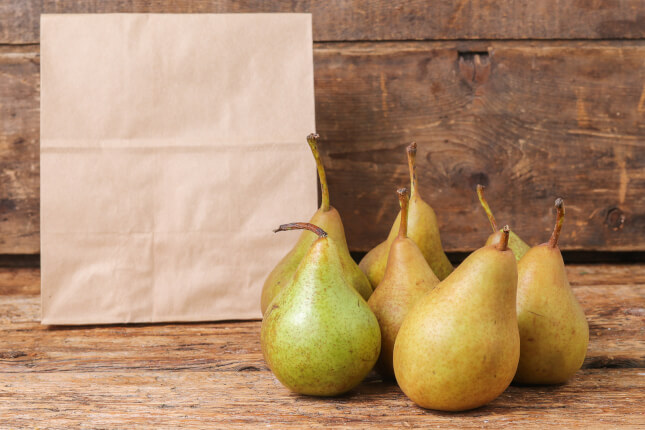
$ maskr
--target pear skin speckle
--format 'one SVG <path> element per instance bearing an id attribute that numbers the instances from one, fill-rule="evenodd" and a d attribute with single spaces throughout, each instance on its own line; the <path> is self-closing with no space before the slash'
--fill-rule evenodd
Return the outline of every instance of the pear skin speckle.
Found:
<path id="1" fill-rule="evenodd" d="M 298 266 L 292 282 L 276 296 L 263 320 L 261 334 L 261 345 L 266 362 L 280 382 L 292 391 L 302 394 L 321 396 L 334 396 L 350 390 L 361 382 L 373 367 L 380 353 L 380 329 L 376 318 L 361 295 L 349 285 L 338 255 L 337 248 L 331 236 L 316 240 Z"/>
<path id="2" fill-rule="evenodd" d="M 517 266 L 515 258 L 510 250 L 501 251 L 493 246 L 486 246 L 474 252 L 452 273 L 413 307 L 404 320 L 395 342 L 393 361 L 397 382 L 407 396 L 421 407 L 447 411 L 463 411 L 481 406 L 497 398 L 511 383 L 517 367 L 520 350 L 516 311 Z"/>

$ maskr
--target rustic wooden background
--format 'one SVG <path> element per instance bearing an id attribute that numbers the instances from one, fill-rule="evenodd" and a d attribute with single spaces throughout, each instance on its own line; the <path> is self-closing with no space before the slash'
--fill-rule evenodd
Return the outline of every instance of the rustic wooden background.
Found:
<path id="1" fill-rule="evenodd" d="M 313 12 L 317 125 L 333 204 L 341 211 L 352 250 L 365 251 L 384 237 L 398 208 L 394 190 L 407 181 L 404 147 L 412 140 L 418 141 L 421 191 L 438 213 L 445 247 L 450 251 L 468 251 L 481 245 L 490 230 L 476 199 L 474 189 L 477 182 L 488 185 L 488 197 L 500 223 L 508 223 L 531 244 L 546 240 L 553 222 L 552 204 L 556 195 L 566 198 L 568 218 L 561 241 L 563 248 L 593 255 L 616 250 L 645 256 L 645 2 L 641 0 L 441 0 L 425 1 L 345 0 L 311 1 L 211 0 L 0 0 L 0 266 L 33 265 L 39 252 L 39 13 L 164 12 Z M 642 428 L 645 417 L 642 407 L 645 385 L 644 265 L 568 265 L 568 276 L 590 322 L 590 343 L 584 366 L 568 384 L 544 387 L 513 386 L 488 406 L 458 415 L 425 411 L 413 405 L 392 383 L 383 382 L 374 373 L 348 395 L 323 401 L 291 394 L 274 379 L 261 357 L 258 322 L 139 325 L 133 326 L 47 327 L 39 324 L 40 273 L 38 268 L 0 268 L 0 392 L 0 428 L 164 427 L 179 428 L 274 426 L 278 428 L 380 427 L 611 428 Z"/>
<path id="2" fill-rule="evenodd" d="M 468 251 L 480 246 L 490 232 L 473 190 L 478 182 L 488 185 L 488 196 L 499 222 L 509 224 L 532 245 L 546 240 L 553 223 L 552 202 L 557 195 L 566 199 L 568 217 L 561 241 L 563 249 L 594 251 L 645 251 L 645 3 L 641 0 L 604 1 L 594 0 L 415 1 L 351 0 L 269 2 L 258 0 L 234 1 L 176 0 L 2 0 L 0 8 L 0 254 L 39 254 L 39 13 L 170 12 L 309 12 L 313 13 L 317 126 L 329 179 L 332 203 L 342 213 L 351 249 L 364 252 L 384 238 L 398 209 L 395 189 L 406 182 L 405 147 L 413 139 L 419 143 L 419 172 L 422 194 L 438 213 L 444 246 L 448 251 Z"/>

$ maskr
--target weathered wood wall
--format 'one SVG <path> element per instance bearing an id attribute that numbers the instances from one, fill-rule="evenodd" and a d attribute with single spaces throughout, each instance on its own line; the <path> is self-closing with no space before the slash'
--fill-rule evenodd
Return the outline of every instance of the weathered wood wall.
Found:
<path id="1" fill-rule="evenodd" d="M 413 139 L 419 144 L 418 162 L 422 193 L 438 213 L 444 245 L 451 250 L 469 250 L 481 243 L 491 231 L 474 191 L 477 183 L 488 185 L 487 194 L 498 220 L 513 226 L 520 235 L 535 244 L 546 241 L 554 225 L 553 204 L 555 197 L 564 196 L 568 214 L 561 245 L 569 249 L 635 250 L 645 248 L 645 45 L 638 43 L 544 42 L 533 44 L 495 41 L 483 43 L 445 42 L 326 44 L 316 50 L 317 125 L 323 138 L 329 139 L 328 159 L 331 197 L 347 220 L 349 243 L 362 250 L 371 247 L 385 235 L 399 206 L 394 190 L 407 182 L 404 146 Z M 459 54 L 474 51 L 483 53 L 476 56 Z"/>
<path id="2" fill-rule="evenodd" d="M 105 0 L 97 1 L 74 0 L 5 0 L 0 8 L 5 24 L 0 29 L 0 43 L 39 43 L 39 13 L 114 13 L 118 12 L 161 13 L 203 13 L 308 12 L 313 14 L 314 26 L 314 40 L 319 41 L 409 40 L 482 39 L 642 39 L 645 34 L 645 11 L 641 0 L 600 1 L 596 0 L 541 0 L 537 2 L 525 0 L 482 0 L 475 2 L 464 0 L 436 0 L 429 2 L 425 0 L 329 0 L 297 0 L 272 2 L 264 0 Z"/>
<path id="3" fill-rule="evenodd" d="M 363 252 L 383 239 L 397 211 L 396 188 L 407 181 L 404 148 L 412 140 L 419 142 L 419 174 L 423 195 L 437 211 L 446 250 L 465 251 L 479 247 L 489 232 L 486 219 L 478 205 L 473 189 L 478 181 L 489 186 L 488 197 L 500 223 L 509 223 L 527 242 L 536 243 L 546 240 L 553 221 L 551 206 L 556 195 L 566 198 L 568 217 L 561 241 L 563 249 L 624 251 L 645 250 L 645 3 L 639 0 L 614 2 L 546 0 L 538 3 L 525 0 L 492 1 L 318 1 L 266 2 L 260 1 L 150 0 L 86 2 L 78 0 L 10 0 L 0 3 L 0 254 L 33 254 L 39 252 L 39 66 L 39 13 L 156 12 L 313 12 L 317 125 L 330 184 L 332 203 L 342 212 L 351 249 Z"/>

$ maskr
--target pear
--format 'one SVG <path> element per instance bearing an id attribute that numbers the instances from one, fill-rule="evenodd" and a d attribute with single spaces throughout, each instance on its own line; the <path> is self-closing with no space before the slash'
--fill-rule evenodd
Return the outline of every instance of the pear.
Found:
<path id="1" fill-rule="evenodd" d="M 331 396 L 343 393 L 358 385 L 371 370 L 378 358 L 380 350 L 380 333 L 378 321 L 360 294 L 348 284 L 338 253 L 339 247 L 327 233 L 318 227 L 309 223 L 294 223 L 280 226 L 276 231 L 307 229 L 318 235 L 297 268 L 292 282 L 277 295 L 264 316 L 261 329 L 261 347 L 266 362 L 277 378 L 284 386 L 297 393 L 320 396 Z"/>
<path id="2" fill-rule="evenodd" d="M 443 279 L 451 273 L 453 268 L 442 248 L 436 216 L 434 210 L 419 196 L 416 169 L 416 157 L 417 145 L 413 142 L 407 149 L 408 163 L 411 181 L 411 190 L 408 219 L 408 237 L 416 243 L 433 271 L 439 279 Z M 401 214 L 400 211 L 395 220 L 387 239 L 367 253 L 358 265 L 367 276 L 374 289 L 383 279 L 390 249 L 392 243 L 397 236 L 400 223 Z"/>
<path id="3" fill-rule="evenodd" d="M 306 138 L 316 161 L 321 187 L 321 206 L 310 219 L 310 223 L 319 226 L 329 234 L 337 247 L 343 269 L 350 285 L 354 288 L 367 300 L 372 292 L 372 288 L 367 278 L 350 255 L 341 218 L 337 210 L 331 206 L 325 171 L 317 147 L 318 134 L 311 134 Z M 316 239 L 316 235 L 308 231 L 303 231 L 297 243 L 288 254 L 284 256 L 268 276 L 263 286 L 261 298 L 261 310 L 263 315 L 273 299 L 292 279 L 298 265 Z"/>
<path id="4" fill-rule="evenodd" d="M 422 299 L 410 310 L 401 327 L 395 342 L 393 361 L 396 379 L 403 392 L 421 407 L 446 411 L 462 411 L 482 406 L 499 396 L 509 385 L 515 374 L 519 357 L 519 335 L 515 308 L 517 280 L 517 267 L 515 258 L 507 246 L 509 230 L 507 225 L 503 230 L 502 241 L 496 246 L 484 246 L 467 257 L 458 268 Z"/>
<path id="5" fill-rule="evenodd" d="M 494 233 L 490 235 L 485 244 L 488 245 L 497 245 L 500 241 L 502 237 L 502 232 L 500 228 L 498 231 L 497 223 L 485 198 L 483 192 L 485 188 L 484 186 L 477 184 L 477 192 L 479 200 L 487 215 Z M 508 246 L 515 256 L 518 262 L 522 257 L 530 248 L 521 238 L 512 231 L 510 231 Z"/>
<path id="6" fill-rule="evenodd" d="M 556 224 L 549 242 L 531 248 L 518 263 L 518 282 L 517 311 L 520 336 L 520 360 L 515 378 L 515 382 L 535 384 L 554 384 L 566 382 L 580 368 L 585 358 L 589 337 L 588 325 L 582 308 L 574 295 L 569 283 L 560 251 L 557 245 L 565 213 L 563 200 L 559 198 L 555 203 L 557 214 Z"/>
<path id="7" fill-rule="evenodd" d="M 408 189 L 404 188 L 397 191 L 401 208 L 400 226 L 397 237 L 393 240 L 390 249 L 384 277 L 368 301 L 369 305 L 379 322 L 381 333 L 381 351 L 377 366 L 381 374 L 385 377 L 390 378 L 394 377 L 392 358 L 395 340 L 400 327 L 407 313 L 417 302 L 437 285 L 439 281 L 416 244 L 407 235 L 408 206 L 409 200 Z"/>

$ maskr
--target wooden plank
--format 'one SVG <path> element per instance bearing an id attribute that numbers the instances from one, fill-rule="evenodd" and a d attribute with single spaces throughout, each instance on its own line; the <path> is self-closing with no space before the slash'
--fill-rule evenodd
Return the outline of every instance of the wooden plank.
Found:
<path id="1" fill-rule="evenodd" d="M 638 286 L 629 285 L 621 286 L 580 286 L 574 287 L 574 292 L 584 308 L 590 331 L 590 340 L 586 358 L 583 367 L 588 368 L 615 367 L 645 367 L 645 284 Z"/>
<path id="2" fill-rule="evenodd" d="M 645 46 L 641 43 L 504 43 L 420 43 L 319 44 L 315 64 L 317 128 L 321 136 L 320 148 L 327 170 L 332 203 L 342 214 L 349 244 L 354 251 L 367 251 L 385 238 L 398 209 L 395 190 L 408 182 L 404 147 L 414 139 L 419 144 L 418 161 L 421 194 L 437 211 L 444 248 L 450 251 L 466 251 L 482 246 L 491 229 L 474 193 L 477 182 L 488 186 L 488 199 L 501 225 L 508 223 L 530 245 L 547 241 L 554 224 L 553 202 L 558 195 L 564 198 L 568 213 L 560 243 L 562 249 L 613 250 L 639 250 L 645 247 Z"/>
<path id="3" fill-rule="evenodd" d="M 3 0 L 0 4 L 0 44 L 13 44 L 38 43 L 39 39 L 39 22 L 41 10 L 41 0 Z"/>
<path id="4" fill-rule="evenodd" d="M 398 209 L 394 190 L 407 182 L 403 147 L 413 139 L 419 143 L 419 173 L 423 196 L 437 211 L 446 251 L 469 251 L 481 245 L 489 233 L 486 219 L 477 202 L 473 188 L 478 181 L 488 185 L 488 197 L 500 223 L 508 223 L 530 244 L 546 241 L 553 223 L 552 202 L 557 195 L 565 197 L 568 213 L 561 244 L 564 250 L 645 250 L 645 67 L 645 45 L 640 42 L 600 43 L 554 42 L 547 44 L 516 42 L 475 43 L 435 42 L 316 44 L 315 63 L 317 127 L 322 137 L 320 146 L 328 172 L 332 203 L 342 213 L 350 246 L 354 251 L 366 251 L 384 238 Z M 0 123 L 0 187 L 0 254 L 39 252 L 38 116 L 38 47 L 6 47 L 0 50 Z M 475 69 L 475 56 L 467 52 L 489 52 Z"/>
<path id="5" fill-rule="evenodd" d="M 0 48 L 0 254 L 30 254 L 39 252 L 39 84 L 39 58 L 38 49 L 33 47 Z"/>
<path id="6" fill-rule="evenodd" d="M 249 0 L 242 2 L 230 0 L 108 0 L 97 2 L 89 2 L 81 0 L 43 0 L 42 13 L 96 13 L 119 12 L 186 13 L 288 12 L 310 12 L 313 16 L 313 32 L 315 41 L 491 39 L 636 39 L 645 37 L 645 5 L 639 0 L 626 0 L 606 2 L 579 0 L 568 2 L 553 0 L 543 0 L 538 4 L 525 0 L 485 0 L 476 2 L 464 1 L 388 1 L 356 0 L 268 2 L 260 0 Z M 39 2 L 32 0 L 26 2 L 11 0 L 0 12 L 0 22 L 8 24 L 1 33 L 0 43 L 38 43 L 38 25 Z"/>
<path id="7" fill-rule="evenodd" d="M 0 348 L 0 412 L 3 426 L 10 428 L 66 428 L 90 425 L 99 428 L 179 427 L 183 428 L 275 426 L 279 428 L 326 427 L 453 427 L 537 428 L 548 426 L 571 428 L 593 428 L 638 426 L 645 423 L 644 411 L 636 406 L 645 398 L 645 306 L 645 265 L 621 266 L 580 266 L 568 266 L 568 273 L 589 320 L 591 331 L 589 351 L 583 368 L 565 385 L 543 387 L 512 386 L 491 404 L 473 411 L 457 414 L 423 411 L 407 399 L 393 383 L 383 382 L 375 372 L 348 395 L 329 399 L 300 396 L 290 393 L 272 376 L 261 355 L 258 321 L 213 323 L 92 326 L 84 327 L 48 327 L 39 325 L 39 296 L 30 295 L 31 289 L 15 289 L 21 278 L 26 286 L 37 277 L 38 269 L 25 269 L 11 278 L 11 271 L 0 271 L 0 337 L 8 347 Z M 8 284 L 14 284 L 13 293 L 1 294 Z"/>
<path id="8" fill-rule="evenodd" d="M 51 327 L 39 325 L 40 297 L 26 295 L 0 295 L 0 337 L 11 347 L 3 353 L 9 356 L 0 361 L 0 372 L 28 372 L 89 371 L 125 369 L 136 371 L 153 367 L 158 370 L 181 368 L 195 371 L 237 369 L 246 366 L 262 369 L 266 367 L 262 358 L 259 342 L 260 322 L 204 324 L 167 324 L 123 326 Z M 574 290 L 586 313 L 590 327 L 590 344 L 584 366 L 589 368 L 608 367 L 645 367 L 645 283 L 597 285 L 592 281 L 587 284 L 574 284 Z M 569 273 L 577 271 L 581 266 L 569 267 Z M 26 283 L 35 278 L 22 275 Z M 645 266 L 635 266 L 641 273 Z M 132 351 L 132 345 L 137 345 L 140 349 Z"/>
<path id="9" fill-rule="evenodd" d="M 187 372 L 178 369 L 165 371 L 119 372 L 75 372 L 14 374 L 0 373 L 0 415 L 8 428 L 147 428 L 244 428 L 265 426 L 280 428 L 389 428 L 397 427 L 502 428 L 619 428 L 643 426 L 645 419 L 641 406 L 645 396 L 645 373 L 640 369 L 584 370 L 567 384 L 547 387 L 509 387 L 502 395 L 487 406 L 465 413 L 444 413 L 424 410 L 416 406 L 392 383 L 384 383 L 373 376 L 347 395 L 336 398 L 320 398 L 295 395 L 289 392 L 267 371 Z"/>
<path id="10" fill-rule="evenodd" d="M 641 285 L 645 285 L 645 264 L 626 264 L 622 265 L 608 264 L 585 264 L 575 265 L 571 264 L 566 266 L 567 274 L 570 283 L 575 286 L 620 285 L 626 285 L 630 284 Z"/>
<path id="11" fill-rule="evenodd" d="M 33 268 L 8 268 L 0 267 L 0 296 L 5 295 L 40 295 L 40 270 Z"/>
<path id="12" fill-rule="evenodd" d="M 587 265 L 589 264 L 577 265 L 566 265 L 569 282 L 574 286 L 602 286 L 645 285 L 645 265 L 641 264 L 619 265 L 599 264 Z M 0 295 L 40 295 L 40 269 L 27 267 L 12 268 L 6 267 L 0 267 Z"/>

